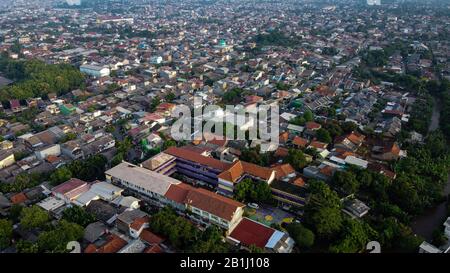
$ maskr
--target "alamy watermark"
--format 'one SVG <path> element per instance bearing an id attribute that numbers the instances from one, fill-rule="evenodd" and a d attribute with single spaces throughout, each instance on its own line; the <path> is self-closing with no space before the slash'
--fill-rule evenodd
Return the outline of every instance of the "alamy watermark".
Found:
<path id="1" fill-rule="evenodd" d="M 205 105 L 202 97 L 194 97 L 193 106 L 181 105 L 177 105 L 172 113 L 172 117 L 176 119 L 171 128 L 171 136 L 175 141 L 216 140 L 244 140 L 257 141 L 261 143 L 261 149 L 265 149 L 270 145 L 279 145 L 279 109 L 278 104 L 264 105 L 257 106 L 255 105 L 227 105 L 223 106 L 215 105 Z"/>

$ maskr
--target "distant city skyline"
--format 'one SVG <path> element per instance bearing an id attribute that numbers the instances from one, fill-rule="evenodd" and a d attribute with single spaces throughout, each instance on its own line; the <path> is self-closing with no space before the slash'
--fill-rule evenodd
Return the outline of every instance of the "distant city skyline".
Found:
<path id="1" fill-rule="evenodd" d="M 79 5 L 81 4 L 81 0 L 66 0 L 66 2 L 67 4 L 72 6 L 73 5 Z"/>

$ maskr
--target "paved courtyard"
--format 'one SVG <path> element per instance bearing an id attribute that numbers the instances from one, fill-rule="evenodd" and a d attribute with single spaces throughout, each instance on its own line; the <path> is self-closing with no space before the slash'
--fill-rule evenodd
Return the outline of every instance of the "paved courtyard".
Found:
<path id="1" fill-rule="evenodd" d="M 274 223 L 280 224 L 284 222 L 288 223 L 293 221 L 295 216 L 292 214 L 279 208 L 269 206 L 265 205 L 258 205 L 261 207 L 258 209 L 247 208 L 246 211 L 249 216 L 247 216 L 251 219 L 259 222 L 269 226 Z"/>

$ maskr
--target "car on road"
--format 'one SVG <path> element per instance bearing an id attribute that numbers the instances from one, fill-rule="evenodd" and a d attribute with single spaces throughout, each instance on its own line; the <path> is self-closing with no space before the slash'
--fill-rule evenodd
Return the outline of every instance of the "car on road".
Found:
<path id="1" fill-rule="evenodd" d="M 248 205 L 247 203 L 248 207 L 255 209 L 259 209 L 259 205 L 255 203 L 248 203 Z"/>

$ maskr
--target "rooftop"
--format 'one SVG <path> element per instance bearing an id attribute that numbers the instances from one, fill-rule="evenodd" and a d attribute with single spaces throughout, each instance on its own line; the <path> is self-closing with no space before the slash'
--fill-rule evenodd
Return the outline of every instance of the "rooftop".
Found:
<path id="1" fill-rule="evenodd" d="M 177 184 L 181 183 L 181 182 L 168 176 L 166 176 L 126 162 L 123 162 L 118 165 L 106 171 L 105 174 L 114 177 L 132 184 L 135 186 L 140 187 L 146 190 L 163 195 L 165 195 L 171 184 Z"/>

